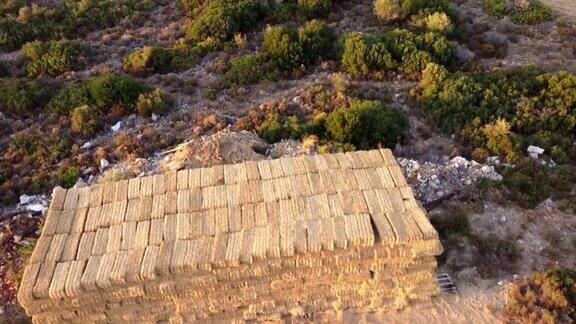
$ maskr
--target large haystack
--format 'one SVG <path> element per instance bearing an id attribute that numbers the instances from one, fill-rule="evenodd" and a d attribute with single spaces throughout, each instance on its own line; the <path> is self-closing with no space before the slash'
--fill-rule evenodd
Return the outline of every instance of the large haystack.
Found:
<path id="1" fill-rule="evenodd" d="M 435 282 L 435 258 L 441 251 L 437 233 L 416 201 L 390 151 L 376 150 L 364 152 L 297 157 L 187 170 L 76 189 L 55 189 L 43 231 L 23 278 L 18 299 L 37 323 L 69 321 L 151 322 L 162 320 L 179 321 L 241 319 L 276 319 L 298 311 L 317 312 L 334 308 L 401 308 L 411 302 L 426 300 L 439 291 Z"/>

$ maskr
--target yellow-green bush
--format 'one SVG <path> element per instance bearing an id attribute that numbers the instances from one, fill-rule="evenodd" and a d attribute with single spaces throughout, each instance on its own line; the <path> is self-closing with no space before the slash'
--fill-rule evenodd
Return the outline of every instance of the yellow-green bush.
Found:
<path id="1" fill-rule="evenodd" d="M 528 6 L 521 6 L 513 4 L 506 0 L 483 0 L 482 4 L 484 11 L 490 15 L 500 18 L 509 17 L 515 22 L 521 24 L 534 24 L 552 20 L 554 16 L 553 10 L 538 0 L 529 0 Z"/>
<path id="2" fill-rule="evenodd" d="M 22 48 L 22 52 L 27 61 L 26 66 L 28 76 L 32 77 L 36 77 L 40 75 L 48 75 L 55 76 L 70 71 L 78 71 L 85 67 L 89 51 L 88 47 L 79 42 L 62 40 L 60 41 L 48 41 L 46 42 L 36 41 L 25 44 Z"/>
<path id="3" fill-rule="evenodd" d="M 150 46 L 146 46 L 134 50 L 126 56 L 123 62 L 123 69 L 128 72 L 134 73 L 155 72 L 165 72 L 171 70 L 173 66 L 173 61 L 175 57 L 174 51 L 164 49 L 159 47 Z"/>
<path id="4" fill-rule="evenodd" d="M 161 89 L 158 88 L 153 91 L 149 93 L 143 93 L 139 95 L 136 105 L 136 111 L 142 116 L 150 117 L 152 113 L 159 114 L 163 114 L 169 109 L 170 105 L 170 99 L 168 95 Z"/>
<path id="5" fill-rule="evenodd" d="M 71 118 L 71 126 L 73 131 L 84 136 L 90 136 L 97 132 L 101 127 L 101 123 L 98 111 L 91 107 L 87 105 L 82 105 L 84 106 L 77 107 L 72 111 Z"/>
<path id="6" fill-rule="evenodd" d="M 460 139 L 472 150 L 482 148 L 493 154 L 500 155 L 509 162 L 516 160 L 528 145 L 537 145 L 558 156 L 563 156 L 564 161 L 576 158 L 576 149 L 573 144 L 576 140 L 576 75 L 568 72 L 546 73 L 532 67 L 522 67 L 509 70 L 484 73 L 464 73 L 450 74 L 439 65 L 431 64 L 424 70 L 420 100 L 425 109 L 435 123 L 447 133 L 460 135 Z"/>

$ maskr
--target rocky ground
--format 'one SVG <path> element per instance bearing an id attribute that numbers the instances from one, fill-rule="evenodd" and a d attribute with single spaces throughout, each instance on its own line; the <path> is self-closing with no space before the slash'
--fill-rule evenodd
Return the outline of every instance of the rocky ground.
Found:
<path id="1" fill-rule="evenodd" d="M 256 50 L 260 33 L 247 34 L 248 45 L 243 49 L 208 54 L 193 68 L 163 75 L 156 74 L 139 78 L 146 84 L 164 89 L 178 100 L 176 108 L 165 116 L 155 116 L 150 120 L 130 115 L 96 137 L 80 143 L 87 154 L 91 154 L 120 134 L 131 134 L 141 141 L 143 130 L 156 132 L 164 144 L 153 150 L 122 161 L 101 160 L 100 168 L 85 173 L 76 185 L 82 185 L 168 170 L 303 154 L 315 154 L 315 145 L 293 141 L 268 144 L 253 133 L 239 131 L 234 124 L 237 116 L 262 104 L 282 100 L 299 103 L 298 91 L 311 84 L 329 83 L 335 73 L 327 63 L 299 79 L 242 87 L 232 92 L 222 88 L 219 67 L 227 56 Z M 399 313 L 371 314 L 331 314 L 327 318 L 368 322 L 442 322 L 449 320 L 456 322 L 494 322 L 497 311 L 502 305 L 501 287 L 514 278 L 555 264 L 572 265 L 576 263 L 574 250 L 576 218 L 559 210 L 549 200 L 531 212 L 488 197 L 470 211 L 470 222 L 475 234 L 515 241 L 520 248 L 520 262 L 513 267 L 499 269 L 488 276 L 478 270 L 478 251 L 472 243 L 463 240 L 454 246 L 446 246 L 447 252 L 441 270 L 453 274 L 460 294 L 442 296 L 429 305 L 418 306 Z M 404 79 L 384 82 L 368 82 L 369 89 L 384 97 L 409 117 L 410 133 L 404 144 L 395 148 L 395 154 L 418 198 L 435 214 L 446 213 L 450 204 L 459 204 L 481 178 L 498 181 L 501 177 L 494 168 L 500 164 L 496 156 L 482 164 L 461 157 L 461 148 L 453 139 L 434 130 L 411 101 L 409 93 L 415 84 Z M 568 45 L 576 35 L 560 36 L 562 24 L 575 25 L 576 7 L 572 0 L 545 0 L 560 13 L 554 22 L 519 28 L 508 21 L 489 17 L 480 10 L 480 0 L 468 0 L 456 7 L 473 26 L 484 26 L 481 33 L 496 44 L 506 48 L 505 57 L 479 58 L 472 49 L 462 48 L 462 57 L 467 61 L 478 60 L 485 67 L 509 67 L 525 64 L 537 64 L 551 71 L 562 69 L 576 72 L 576 55 Z M 85 40 L 96 51 L 91 63 L 85 71 L 70 73 L 59 78 L 66 80 L 88 77 L 104 69 L 121 70 L 122 59 L 126 53 L 141 45 L 167 45 L 183 37 L 186 19 L 176 1 L 163 0 L 143 21 L 127 21 L 117 26 L 90 34 Z M 0 206 L 2 231 L 0 235 L 0 321 L 17 319 L 22 315 L 14 299 L 16 288 L 13 283 L 21 268 L 27 245 L 38 235 L 43 212 L 49 201 L 49 192 L 43 195 L 19 197 L 21 204 L 14 206 Z M 329 18 L 331 26 L 339 31 L 354 30 L 370 31 L 377 28 L 370 18 L 371 0 L 342 3 Z M 0 59 L 9 62 L 18 62 L 20 53 L 2 54 Z M 203 95 L 207 89 L 216 89 L 216 100 L 206 100 Z M 200 125 L 210 125 L 211 131 L 205 133 Z M 198 114 L 206 116 L 199 121 Z"/>

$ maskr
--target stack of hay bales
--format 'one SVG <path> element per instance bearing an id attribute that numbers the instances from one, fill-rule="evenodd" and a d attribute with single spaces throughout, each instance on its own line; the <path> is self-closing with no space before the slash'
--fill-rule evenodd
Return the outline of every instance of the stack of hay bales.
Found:
<path id="1" fill-rule="evenodd" d="M 135 322 L 246 319 L 277 319 L 291 314 L 317 312 L 332 309 L 382 309 L 401 308 L 412 302 L 427 300 L 439 291 L 435 281 L 436 256 L 442 251 L 437 234 L 414 197 L 390 151 L 375 150 L 358 152 L 297 157 L 187 170 L 68 190 L 56 187 L 41 236 L 26 268 L 19 292 L 20 301 L 36 323 L 106 321 L 110 322 L 131 321 Z"/>

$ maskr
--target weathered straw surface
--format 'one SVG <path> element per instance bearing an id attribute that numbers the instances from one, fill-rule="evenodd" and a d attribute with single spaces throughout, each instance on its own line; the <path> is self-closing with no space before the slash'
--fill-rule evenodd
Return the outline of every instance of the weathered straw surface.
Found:
<path id="1" fill-rule="evenodd" d="M 437 234 L 413 195 L 389 149 L 353 153 L 298 157 L 187 170 L 76 189 L 55 189 L 42 234 L 26 269 L 19 293 L 19 300 L 36 322 L 87 321 L 191 321 L 205 318 L 220 319 L 242 318 L 253 319 L 278 318 L 303 305 L 309 311 L 322 311 L 328 308 L 403 307 L 409 301 L 425 300 L 438 291 L 434 281 L 435 255 L 442 253 Z"/>

